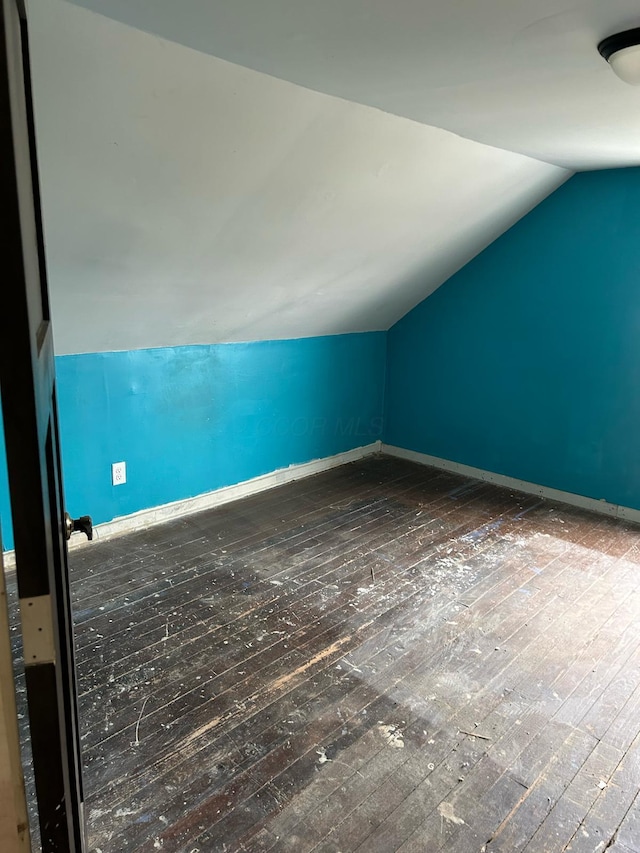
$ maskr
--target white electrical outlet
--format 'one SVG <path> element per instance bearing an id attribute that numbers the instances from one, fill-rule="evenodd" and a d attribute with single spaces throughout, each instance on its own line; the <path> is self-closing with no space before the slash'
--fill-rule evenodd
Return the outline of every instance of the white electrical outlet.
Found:
<path id="1" fill-rule="evenodd" d="M 112 486 L 121 485 L 126 483 L 126 464 L 123 460 L 122 462 L 117 462 L 112 464 Z"/>

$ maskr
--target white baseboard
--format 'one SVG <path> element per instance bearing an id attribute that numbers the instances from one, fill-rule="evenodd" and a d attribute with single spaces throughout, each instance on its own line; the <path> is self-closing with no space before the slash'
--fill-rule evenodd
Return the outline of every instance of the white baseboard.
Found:
<path id="1" fill-rule="evenodd" d="M 537 495 L 571 505 L 640 524 L 640 510 L 543 486 L 426 454 L 413 451 L 376 441 L 371 444 L 325 458 L 294 465 L 198 496 L 147 509 L 95 526 L 97 540 L 108 539 L 218 506 L 361 459 L 379 452 L 428 466 L 445 470 L 529 494 Z M 79 534 L 69 541 L 70 550 L 88 546 L 87 541 Z M 5 568 L 10 569 L 15 566 L 15 553 L 7 550 L 2 556 Z"/>
<path id="2" fill-rule="evenodd" d="M 518 491 L 547 498 L 581 508 L 637 523 L 640 523 L 640 510 L 610 503 L 603 499 L 595 499 L 517 479 L 509 476 L 494 473 L 452 461 L 382 443 L 382 453 L 432 467 L 454 472 L 476 479 L 502 486 Z"/>
<path id="3" fill-rule="evenodd" d="M 228 486 L 194 497 L 139 511 L 95 526 L 95 540 L 108 539 L 145 528 L 228 503 L 291 482 L 373 455 L 381 451 L 381 440 L 370 444 L 328 457 L 294 465 L 250 479 L 234 485 Z M 69 550 L 75 550 L 89 544 L 85 538 L 79 534 L 69 540 Z M 13 551 L 6 551 L 3 556 L 5 568 L 15 567 L 15 555 Z"/>

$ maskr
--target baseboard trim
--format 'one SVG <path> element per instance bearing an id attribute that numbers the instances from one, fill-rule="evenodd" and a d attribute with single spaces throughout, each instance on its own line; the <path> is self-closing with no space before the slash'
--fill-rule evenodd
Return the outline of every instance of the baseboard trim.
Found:
<path id="1" fill-rule="evenodd" d="M 139 511 L 95 526 L 96 540 L 109 539 L 215 507 L 271 489 L 375 454 L 380 452 L 382 444 L 379 440 L 370 444 L 337 454 L 332 456 L 292 465 L 242 482 L 190 498 Z M 79 534 L 69 541 L 69 550 L 75 550 L 89 545 L 86 539 Z M 7 551 L 3 556 L 5 569 L 12 569 L 15 565 L 15 552 Z"/>
<path id="2" fill-rule="evenodd" d="M 428 466 L 453 472 L 479 480 L 510 488 L 514 490 L 547 498 L 581 508 L 640 524 L 640 510 L 610 503 L 603 499 L 599 500 L 517 479 L 441 458 L 383 443 L 381 453 L 396 457 Z"/>

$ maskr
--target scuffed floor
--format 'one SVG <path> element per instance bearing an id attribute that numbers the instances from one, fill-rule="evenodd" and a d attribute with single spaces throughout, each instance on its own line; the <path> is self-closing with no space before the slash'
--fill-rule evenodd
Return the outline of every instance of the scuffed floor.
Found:
<path id="1" fill-rule="evenodd" d="M 286 851 L 324 853 L 514 851 L 640 851 L 640 556 L 638 531 L 633 526 L 401 461 L 378 456 L 225 507 L 72 553 L 82 727 L 90 849 L 99 853 L 208 853 L 212 851 Z"/>

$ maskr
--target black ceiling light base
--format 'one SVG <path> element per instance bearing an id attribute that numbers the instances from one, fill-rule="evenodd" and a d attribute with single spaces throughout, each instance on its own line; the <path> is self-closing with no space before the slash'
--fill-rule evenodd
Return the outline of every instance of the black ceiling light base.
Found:
<path id="1" fill-rule="evenodd" d="M 605 60 L 609 61 L 610 57 L 614 54 L 626 48 L 638 45 L 640 44 L 640 26 L 617 34 L 612 35 L 602 40 L 598 45 L 598 50 Z"/>

